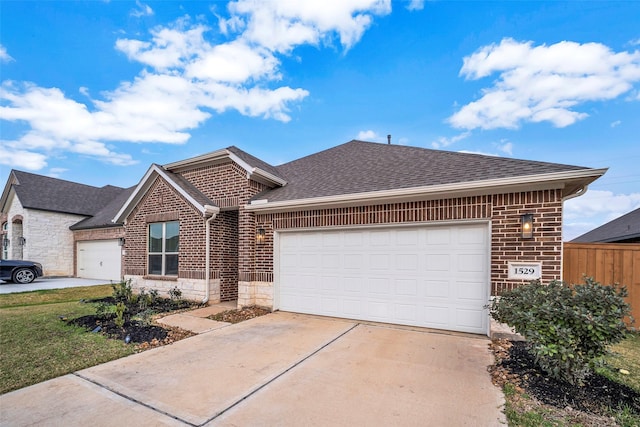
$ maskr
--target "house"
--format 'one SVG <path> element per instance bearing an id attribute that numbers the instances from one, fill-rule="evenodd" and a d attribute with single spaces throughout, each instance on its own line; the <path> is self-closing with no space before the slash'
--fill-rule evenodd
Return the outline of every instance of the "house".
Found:
<path id="1" fill-rule="evenodd" d="M 275 167 L 233 146 L 162 166 L 153 163 L 114 218 L 114 224 L 124 224 L 124 275 L 136 288 L 180 289 L 185 297 L 207 301 L 237 300 L 240 307 L 255 304 L 281 310 L 477 333 L 488 333 L 488 318 L 485 307 L 490 296 L 537 278 L 546 281 L 562 278 L 562 201 L 583 193 L 587 186 L 607 170 L 359 141 L 353 141 Z"/>
<path id="2" fill-rule="evenodd" d="M 594 229 L 572 240 L 575 243 L 640 243 L 640 207 L 601 226 Z"/>
<path id="3" fill-rule="evenodd" d="M 133 189 L 124 189 L 108 185 L 100 188 L 12 169 L 0 199 L 0 211 L 2 215 L 2 259 L 28 259 L 42 263 L 45 276 L 75 276 L 89 278 L 120 280 L 122 276 L 121 265 L 121 248 L 119 244 L 124 235 L 124 229 L 121 224 L 114 224 L 111 220 Z"/>

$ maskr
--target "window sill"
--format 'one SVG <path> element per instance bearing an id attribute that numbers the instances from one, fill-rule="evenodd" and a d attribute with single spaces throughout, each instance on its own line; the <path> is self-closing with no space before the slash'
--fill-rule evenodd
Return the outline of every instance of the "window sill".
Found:
<path id="1" fill-rule="evenodd" d="M 169 281 L 177 281 L 179 277 L 175 276 L 171 276 L 153 275 L 146 275 L 142 277 L 144 278 L 142 279 L 149 280 Z"/>

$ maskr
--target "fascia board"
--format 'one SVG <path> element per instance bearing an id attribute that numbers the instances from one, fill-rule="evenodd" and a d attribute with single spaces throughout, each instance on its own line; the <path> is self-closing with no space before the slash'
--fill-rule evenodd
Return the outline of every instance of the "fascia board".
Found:
<path id="1" fill-rule="evenodd" d="M 204 163 L 222 159 L 229 156 L 229 152 L 227 149 L 222 149 L 191 158 L 182 160 L 164 165 L 163 167 L 168 170 L 179 169 L 185 167 L 194 167 Z"/>
<path id="2" fill-rule="evenodd" d="M 254 201 L 250 204 L 245 205 L 245 210 L 272 212 L 292 210 L 309 209 L 320 207 L 342 207 L 381 202 L 412 201 L 422 199 L 432 199 L 446 197 L 457 197 L 492 194 L 501 191 L 509 192 L 518 191 L 536 191 L 555 188 L 563 188 L 566 181 L 573 180 L 586 180 L 585 185 L 600 177 L 606 172 L 607 168 L 601 169 L 590 169 L 506 178 L 410 188 L 379 191 L 283 201 L 279 202 L 271 202 L 260 199 Z"/>
<path id="3" fill-rule="evenodd" d="M 13 190 L 15 192 L 14 187 L 13 189 L 13 184 L 11 184 L 14 178 L 14 174 L 12 170 L 8 177 L 4 187 L 2 195 L 0 198 L 0 212 L 4 212 L 6 206 L 8 202 L 10 194 Z"/>
<path id="4" fill-rule="evenodd" d="M 239 165 L 247 173 L 247 179 L 253 179 L 259 182 L 278 185 L 282 186 L 286 185 L 286 181 L 274 175 L 259 168 L 252 166 L 227 149 L 223 149 L 192 158 L 164 165 L 164 168 L 168 170 L 178 170 L 184 168 L 191 168 L 205 164 L 225 159 L 229 159 Z"/>
<path id="5" fill-rule="evenodd" d="M 207 209 L 199 203 L 166 174 L 164 170 L 154 163 L 149 169 L 134 191 L 111 222 L 118 223 L 122 223 L 126 217 L 131 211 L 135 205 L 139 202 L 150 187 L 153 181 L 152 176 L 156 174 L 161 177 L 177 192 L 197 209 L 198 209 L 203 216 L 207 214 Z"/>

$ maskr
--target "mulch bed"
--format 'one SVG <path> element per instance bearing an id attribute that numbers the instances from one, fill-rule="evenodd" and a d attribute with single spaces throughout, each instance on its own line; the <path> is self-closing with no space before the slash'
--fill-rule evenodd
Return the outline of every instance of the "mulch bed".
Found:
<path id="1" fill-rule="evenodd" d="M 267 309 L 257 306 L 248 306 L 241 309 L 233 310 L 229 310 L 213 315 L 207 317 L 212 320 L 227 322 L 232 323 L 238 323 L 242 321 L 247 320 L 264 315 L 271 313 L 271 310 Z"/>
<path id="2" fill-rule="evenodd" d="M 601 416 L 605 416 L 611 408 L 621 408 L 625 406 L 631 411 L 640 415 L 640 394 L 625 385 L 617 383 L 597 374 L 590 375 L 585 381 L 585 385 L 580 387 L 550 378 L 539 368 L 534 363 L 535 358 L 528 350 L 527 343 L 522 341 L 494 340 L 491 345 L 493 351 L 496 358 L 496 364 L 490 368 L 494 384 L 501 387 L 508 382 L 515 384 L 517 389 L 526 393 L 543 403 L 557 408 L 575 411 L 581 411 Z"/>

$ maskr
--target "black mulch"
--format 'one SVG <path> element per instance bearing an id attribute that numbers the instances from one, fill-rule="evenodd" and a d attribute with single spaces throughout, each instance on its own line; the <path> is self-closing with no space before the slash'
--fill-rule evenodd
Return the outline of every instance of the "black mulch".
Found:
<path id="1" fill-rule="evenodd" d="M 626 406 L 635 413 L 640 414 L 640 394 L 627 386 L 617 383 L 597 374 L 592 374 L 587 378 L 583 387 L 578 387 L 565 382 L 550 378 L 534 364 L 535 357 L 529 352 L 526 342 L 519 342 L 515 341 L 509 351 L 509 358 L 503 360 L 499 363 L 506 369 L 519 377 L 522 386 L 529 395 L 533 396 L 544 403 L 556 407 L 563 408 L 570 407 L 574 409 L 596 414 L 604 414 L 608 408 L 619 408 Z"/>
<path id="2" fill-rule="evenodd" d="M 69 320 L 68 323 L 86 328 L 88 330 L 104 334 L 112 338 L 125 340 L 128 335 L 131 343 L 139 343 L 150 342 L 156 339 L 160 341 L 164 340 L 168 334 L 167 330 L 158 326 L 146 324 L 136 320 L 126 322 L 122 328 L 116 325 L 113 318 L 99 317 L 95 315 L 89 315 Z M 99 331 L 95 329 L 99 327 Z"/>

